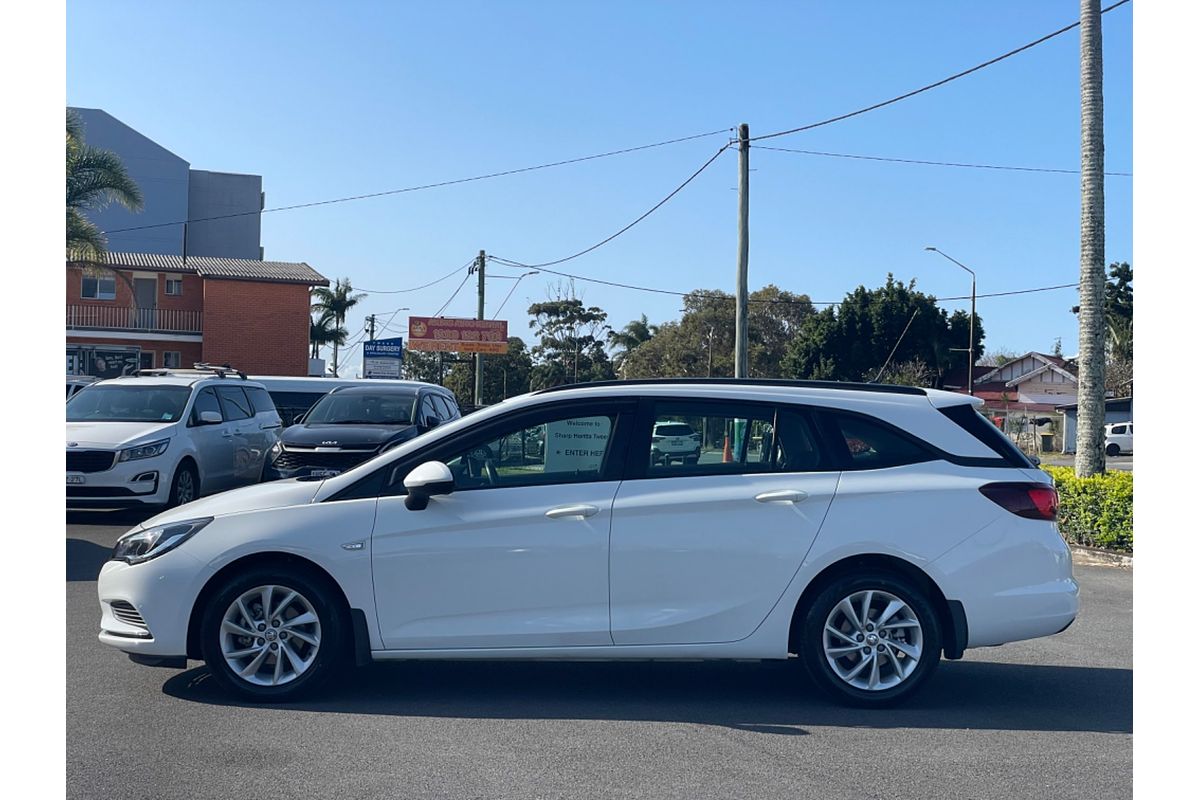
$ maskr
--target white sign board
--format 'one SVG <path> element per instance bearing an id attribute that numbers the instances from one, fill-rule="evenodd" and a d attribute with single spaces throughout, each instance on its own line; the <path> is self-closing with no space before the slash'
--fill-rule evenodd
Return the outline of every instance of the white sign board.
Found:
<path id="1" fill-rule="evenodd" d="M 547 427 L 545 449 L 545 472 L 599 472 L 611 431 L 611 419 L 606 416 L 576 418 L 549 423 Z"/>
<path id="2" fill-rule="evenodd" d="M 401 363 L 400 359 L 389 357 L 382 358 L 364 358 L 363 367 L 363 376 L 369 379 L 383 378 L 400 379 Z"/>

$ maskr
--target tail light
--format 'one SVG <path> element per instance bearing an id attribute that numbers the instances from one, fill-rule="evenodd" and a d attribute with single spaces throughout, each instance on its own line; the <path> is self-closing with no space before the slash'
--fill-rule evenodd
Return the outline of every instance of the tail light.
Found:
<path id="1" fill-rule="evenodd" d="M 1059 502 L 1058 493 L 1052 485 L 1039 483 L 1011 482 L 1013 483 L 990 483 L 980 487 L 980 492 L 989 499 L 1012 513 L 1025 518 L 1049 521 L 1056 521 Z"/>

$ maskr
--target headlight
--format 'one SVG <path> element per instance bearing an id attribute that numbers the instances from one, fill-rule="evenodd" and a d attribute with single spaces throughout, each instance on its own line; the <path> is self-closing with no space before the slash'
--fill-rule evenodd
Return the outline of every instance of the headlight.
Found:
<path id="1" fill-rule="evenodd" d="M 212 521 L 212 517 L 196 519 L 164 524 L 145 529 L 131 531 L 119 538 L 114 547 L 111 559 L 124 561 L 130 564 L 137 564 L 157 557 L 177 547 Z"/>
<path id="2" fill-rule="evenodd" d="M 170 441 L 169 439 L 164 439 L 146 444 L 120 450 L 119 461 L 127 461 L 143 459 L 162 455 L 166 450 Z"/>
<path id="3" fill-rule="evenodd" d="M 280 455 L 283 449 L 281 440 L 277 440 L 272 446 L 269 451 L 269 457 L 273 460 Z"/>

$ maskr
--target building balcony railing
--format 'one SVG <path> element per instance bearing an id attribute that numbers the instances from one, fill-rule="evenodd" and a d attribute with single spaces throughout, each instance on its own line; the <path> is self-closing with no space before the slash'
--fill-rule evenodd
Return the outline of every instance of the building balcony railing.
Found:
<path id="1" fill-rule="evenodd" d="M 157 308 L 151 309 L 116 306 L 81 305 L 67 305 L 66 310 L 66 326 L 68 330 L 97 330 L 186 334 L 202 334 L 202 312 L 197 310 L 169 309 Z"/>

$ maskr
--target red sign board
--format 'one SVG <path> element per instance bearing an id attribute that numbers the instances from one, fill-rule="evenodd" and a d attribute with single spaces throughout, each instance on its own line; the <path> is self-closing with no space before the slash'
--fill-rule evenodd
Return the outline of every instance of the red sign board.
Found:
<path id="1" fill-rule="evenodd" d="M 502 354 L 508 353 L 507 321 L 411 316 L 409 320 L 409 339 L 408 346 L 409 350 Z"/>

